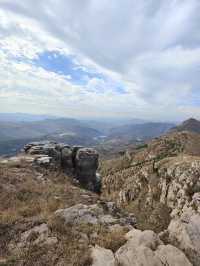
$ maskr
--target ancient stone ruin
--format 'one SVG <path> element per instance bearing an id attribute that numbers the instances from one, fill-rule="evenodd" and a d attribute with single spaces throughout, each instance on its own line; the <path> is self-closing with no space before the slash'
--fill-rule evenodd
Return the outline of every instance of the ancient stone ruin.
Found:
<path id="1" fill-rule="evenodd" d="M 95 149 L 91 148 L 85 148 L 81 146 L 70 146 L 65 144 L 47 141 L 40 142 L 33 142 L 25 145 L 24 150 L 27 154 L 36 156 L 34 162 L 38 165 L 46 167 L 52 166 L 62 168 L 67 174 L 72 176 L 76 178 L 82 186 L 91 190 L 98 192 L 100 191 L 100 183 L 101 183 L 99 175 L 96 173 L 98 166 L 98 162 L 99 154 Z"/>

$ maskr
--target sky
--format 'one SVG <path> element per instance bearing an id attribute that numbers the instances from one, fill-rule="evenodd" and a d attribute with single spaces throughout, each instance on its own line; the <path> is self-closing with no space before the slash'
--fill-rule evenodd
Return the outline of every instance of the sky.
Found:
<path id="1" fill-rule="evenodd" d="M 200 118 L 200 0 L 194 0 L 102 0 L 0 0 L 0 112 L 18 112 L 82 118 L 104 118 L 108 117 L 121 118 L 141 118 L 151 120 L 173 121 L 193 117 Z"/>

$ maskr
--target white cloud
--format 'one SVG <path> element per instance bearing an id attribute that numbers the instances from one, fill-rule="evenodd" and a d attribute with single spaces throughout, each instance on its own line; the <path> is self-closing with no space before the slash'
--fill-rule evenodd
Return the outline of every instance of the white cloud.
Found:
<path id="1" fill-rule="evenodd" d="M 1 61 L 0 72 L 0 111 L 24 111 L 53 113 L 71 116 L 89 115 L 98 116 L 134 116 L 156 119 L 173 119 L 184 118 L 188 115 L 199 116 L 198 108 L 193 105 L 193 98 L 200 98 L 199 86 L 200 54 L 200 36 L 199 32 L 200 16 L 200 2 L 196 0 L 174 0 L 170 1 L 160 0 L 141 1 L 131 0 L 90 1 L 64 0 L 55 1 L 51 0 L 20 0 L 2 0 L 0 4 L 0 57 Z M 86 85 L 82 86 L 73 85 L 70 75 L 66 77 L 53 73 L 31 64 L 31 59 L 37 58 L 38 54 L 46 51 L 58 51 L 66 55 L 73 54 L 78 67 L 86 70 L 90 68 L 105 74 L 108 78 L 91 78 Z M 124 93 L 120 93 L 116 88 L 118 84 L 124 84 Z M 21 63 L 15 58 L 25 58 Z"/>

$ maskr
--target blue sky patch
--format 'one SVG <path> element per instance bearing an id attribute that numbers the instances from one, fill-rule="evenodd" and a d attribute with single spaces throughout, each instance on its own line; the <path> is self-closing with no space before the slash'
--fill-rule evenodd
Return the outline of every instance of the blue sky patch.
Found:
<path id="1" fill-rule="evenodd" d="M 74 57 L 70 55 L 68 56 L 58 53 L 60 52 L 52 51 L 46 51 L 46 52 L 39 54 L 37 59 L 34 59 L 33 62 L 36 66 L 39 66 L 43 68 L 48 71 L 54 72 L 58 74 L 61 74 L 67 77 L 65 78 L 69 80 L 74 84 L 83 85 L 87 84 L 88 80 L 95 77 L 96 78 L 103 78 L 103 76 L 99 73 L 95 73 L 94 71 L 90 71 L 89 69 L 85 70 L 78 65 L 74 63 Z"/>

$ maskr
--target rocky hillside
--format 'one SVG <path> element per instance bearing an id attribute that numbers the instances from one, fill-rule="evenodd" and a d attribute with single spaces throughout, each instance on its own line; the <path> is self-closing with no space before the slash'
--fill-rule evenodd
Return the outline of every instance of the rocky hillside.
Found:
<path id="1" fill-rule="evenodd" d="M 93 149 L 47 142 L 31 143 L 25 146 L 24 152 L 16 156 L 0 160 L 0 265 L 33 266 L 53 265 L 60 266 L 161 266 L 165 265 L 172 266 L 200 266 L 200 135 L 187 132 L 174 132 L 156 139 L 130 152 L 126 152 L 121 158 L 99 162 L 98 153 Z"/>
<path id="2" fill-rule="evenodd" d="M 154 140 L 140 150 L 124 156 L 121 160 L 121 168 L 119 162 L 107 161 L 102 167 L 101 171 L 104 176 L 102 188 L 103 195 L 106 199 L 116 202 L 117 206 L 135 214 L 137 221 L 137 227 L 141 230 L 145 230 L 150 229 L 157 233 L 164 242 L 177 247 L 183 251 L 191 263 L 196 266 L 200 264 L 200 202 L 200 135 L 189 132 L 180 132 L 178 133 L 171 133 Z M 129 264 L 122 263 L 122 265 L 133 265 Z"/>
<path id="3" fill-rule="evenodd" d="M 25 266 L 62 265 L 92 265 L 92 250 L 96 245 L 116 251 L 126 241 L 124 236 L 136 223 L 134 216 L 123 211 L 116 207 L 114 203 L 101 200 L 100 195 L 90 191 L 95 189 L 94 184 L 98 184 L 98 174 L 96 177 L 96 172 L 98 160 L 98 154 L 92 149 L 65 146 L 54 143 L 43 142 L 41 143 L 32 143 L 25 146 L 25 152 L 18 155 L 18 156 L 0 160 L 0 265 L 27 265 Z M 83 188 L 88 187 L 90 190 Z"/>

